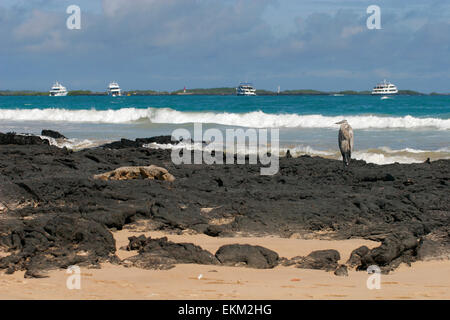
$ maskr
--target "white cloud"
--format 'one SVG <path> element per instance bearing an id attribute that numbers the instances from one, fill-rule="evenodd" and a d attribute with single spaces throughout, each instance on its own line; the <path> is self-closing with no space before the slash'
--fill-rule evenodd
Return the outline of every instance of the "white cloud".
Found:
<path id="1" fill-rule="evenodd" d="M 348 79 L 348 88 L 371 85 L 381 77 L 393 78 L 408 74 L 412 83 L 432 74 L 436 75 L 450 71 L 449 53 L 450 24 L 437 9 L 424 5 L 428 10 L 420 9 L 418 2 L 401 12 L 401 6 L 389 7 L 386 1 L 382 6 L 383 31 L 370 31 L 366 29 L 366 8 L 354 0 L 341 7 L 337 1 L 306 1 L 309 10 L 299 12 L 300 5 L 297 1 L 290 15 L 271 16 L 271 12 L 276 6 L 276 1 L 268 0 L 103 0 L 103 13 L 85 12 L 82 3 L 82 31 L 67 31 L 65 23 L 68 15 L 62 10 L 37 7 L 35 1 L 21 3 L 20 8 L 4 8 L 0 3 L 0 37 L 4 44 L 0 49 L 0 56 L 8 53 L 8 64 L 27 68 L 31 76 L 42 77 L 42 72 L 33 71 L 35 67 L 30 61 L 40 61 L 41 65 L 64 65 L 69 74 L 79 74 L 77 81 L 83 84 L 82 77 L 99 78 L 120 75 L 131 82 L 153 87 L 162 85 L 164 89 L 170 89 L 189 79 L 198 81 L 190 86 L 210 86 L 206 78 L 220 86 L 253 75 L 253 81 L 266 78 L 267 87 L 274 87 L 270 80 L 276 78 L 283 87 L 316 87 L 320 89 L 334 88 L 343 79 Z M 278 0 L 282 10 L 288 10 L 291 0 Z M 277 25 L 289 25 L 289 32 L 276 32 Z M 321 82 L 312 83 L 310 78 L 318 78 Z M 167 79 L 165 85 L 157 79 Z"/>

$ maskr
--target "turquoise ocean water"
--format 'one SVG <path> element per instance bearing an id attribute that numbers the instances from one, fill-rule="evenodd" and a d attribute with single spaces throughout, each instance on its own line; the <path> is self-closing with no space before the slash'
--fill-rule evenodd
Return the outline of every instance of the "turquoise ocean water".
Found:
<path id="1" fill-rule="evenodd" d="M 346 118 L 355 130 L 355 150 L 354 157 L 378 164 L 398 162 L 403 163 L 419 162 L 429 157 L 433 159 L 450 158 L 450 96 L 395 96 L 385 99 L 375 96 L 271 96 L 249 97 L 225 96 L 159 96 L 131 97 L 82 96 L 78 97 L 0 97 L 0 132 L 39 133 L 44 128 L 57 130 L 69 137 L 70 141 L 53 143 L 77 149 L 90 146 L 121 138 L 133 138 L 167 134 L 178 128 L 193 129 L 193 123 L 203 123 L 204 128 L 280 128 L 280 152 L 290 148 L 295 155 L 307 154 L 338 158 L 337 136 L 338 126 L 333 123 Z"/>

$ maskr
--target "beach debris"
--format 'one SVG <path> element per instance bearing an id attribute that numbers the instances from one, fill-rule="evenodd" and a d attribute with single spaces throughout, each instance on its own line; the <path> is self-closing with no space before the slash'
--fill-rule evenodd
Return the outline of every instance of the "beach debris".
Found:
<path id="1" fill-rule="evenodd" d="M 126 180 L 143 179 L 156 180 L 167 181 L 171 182 L 175 181 L 175 177 L 167 171 L 167 169 L 153 165 L 148 166 L 124 167 L 121 167 L 112 171 L 101 174 L 95 175 L 93 179 L 100 180 Z"/>
<path id="2" fill-rule="evenodd" d="M 203 278 L 203 274 L 201 274 L 196 278 L 199 280 L 201 280 Z"/>
<path id="3" fill-rule="evenodd" d="M 215 255 L 222 264 L 235 266 L 236 265 L 244 266 L 252 268 L 263 269 L 268 269 L 273 268 L 278 265 L 279 257 L 277 253 L 269 249 L 259 246 L 255 246 L 244 244 L 232 244 L 230 245 L 224 245 L 218 249 Z"/>

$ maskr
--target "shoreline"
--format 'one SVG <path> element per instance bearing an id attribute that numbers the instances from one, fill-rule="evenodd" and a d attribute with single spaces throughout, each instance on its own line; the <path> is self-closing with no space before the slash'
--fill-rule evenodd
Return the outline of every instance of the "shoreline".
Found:
<path id="1" fill-rule="evenodd" d="M 280 172 L 273 176 L 259 176 L 260 165 L 174 165 L 167 150 L 141 148 L 148 140 L 163 142 L 171 137 L 157 137 L 137 140 L 132 144 L 122 140 L 105 146 L 73 152 L 52 146 L 37 136 L 10 135 L 0 148 L 0 253 L 0 281 L 11 288 L 11 297 L 33 297 L 40 289 L 51 298 L 57 293 L 68 298 L 114 299 L 128 289 L 127 298 L 196 299 L 206 298 L 227 299 L 310 299 L 383 299 L 387 298 L 404 299 L 449 299 L 448 284 L 439 287 L 437 278 L 448 272 L 450 249 L 449 227 L 450 203 L 447 195 L 450 160 L 441 160 L 429 163 L 379 166 L 353 160 L 349 170 L 343 170 L 341 161 L 316 157 L 280 158 Z M 61 267 L 78 264 L 86 275 L 88 292 L 73 293 L 60 287 L 67 276 Z M 384 286 L 394 288 L 386 294 L 376 294 L 363 286 L 367 277 L 366 268 L 375 264 L 381 268 Z M 155 165 L 152 177 L 136 176 L 130 171 L 116 181 L 107 172 L 122 167 L 132 167 Z M 157 282 L 156 287 L 141 285 L 148 276 Z M 222 287 L 227 287 L 227 294 L 222 294 Z"/>

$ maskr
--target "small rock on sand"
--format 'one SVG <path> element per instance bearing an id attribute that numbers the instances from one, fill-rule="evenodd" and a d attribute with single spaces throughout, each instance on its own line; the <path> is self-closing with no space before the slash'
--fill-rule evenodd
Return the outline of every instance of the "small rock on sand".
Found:
<path id="1" fill-rule="evenodd" d="M 331 271 L 335 270 L 338 266 L 338 262 L 340 259 L 340 255 L 338 251 L 334 250 L 317 250 L 319 251 L 314 251 L 304 258 L 297 264 L 296 268 L 313 269 L 319 269 L 327 271 Z"/>
<path id="2" fill-rule="evenodd" d="M 367 254 L 370 251 L 368 247 L 366 246 L 362 246 L 352 251 L 350 257 L 347 262 L 347 264 L 351 267 L 355 267 L 361 264 L 361 258 Z"/>
<path id="3" fill-rule="evenodd" d="M 252 268 L 263 269 L 268 269 L 273 268 L 277 265 L 279 261 L 279 257 L 277 253 L 264 247 L 248 245 L 233 244 L 231 245 L 225 245 L 219 248 L 215 255 L 219 261 L 223 264 L 228 265 L 235 265 L 244 266 Z"/>
<path id="4" fill-rule="evenodd" d="M 334 273 L 336 276 L 340 276 L 347 277 L 348 275 L 348 271 L 346 266 L 344 265 L 340 265 L 334 272 Z"/>

